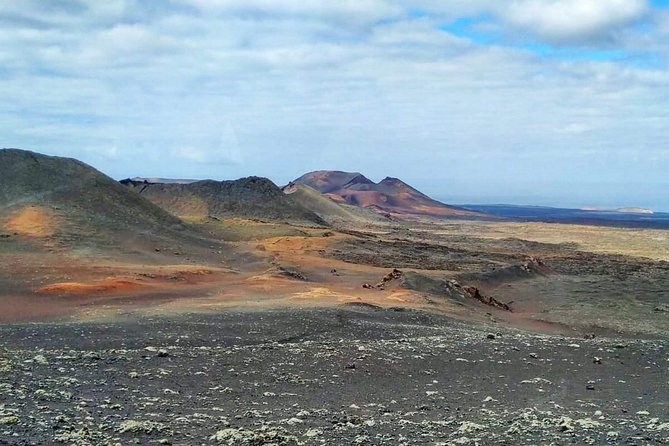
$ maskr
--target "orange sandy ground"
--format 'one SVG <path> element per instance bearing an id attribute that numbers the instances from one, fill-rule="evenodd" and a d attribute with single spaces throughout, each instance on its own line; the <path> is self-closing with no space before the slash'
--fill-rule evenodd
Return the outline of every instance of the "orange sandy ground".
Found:
<path id="1" fill-rule="evenodd" d="M 35 206 L 29 206 L 21 209 L 11 215 L 4 223 L 5 230 L 30 237 L 48 237 L 53 235 L 59 223 L 58 219 L 51 210 L 43 207 Z"/>
<path id="2" fill-rule="evenodd" d="M 267 259 L 267 267 L 246 271 L 239 271 L 205 265 L 171 265 L 163 266 L 141 265 L 121 262 L 91 263 L 90 259 L 71 257 L 64 260 L 63 255 L 29 254 L 4 255 L 7 273 L 26 288 L 0 296 L 0 322 L 34 321 L 60 319 L 75 320 L 99 320 L 127 314 L 175 314 L 187 312 L 221 311 L 230 308 L 263 309 L 286 307 L 306 308 L 336 306 L 356 302 L 388 307 L 396 306 L 426 309 L 451 315 L 460 319 L 501 323 L 546 332 L 564 332 L 563 328 L 532 320 L 529 314 L 504 312 L 488 307 L 474 308 L 459 306 L 449 302 L 430 304 L 423 294 L 403 289 L 362 289 L 362 283 L 376 283 L 390 270 L 366 265 L 353 264 L 322 257 L 321 253 L 333 242 L 349 236 L 338 234 L 333 237 L 278 237 L 252 242 L 240 242 L 240 247 L 253 250 Z M 17 226 L 20 221 L 23 229 L 37 227 L 28 223 L 34 221 L 44 222 L 44 214 L 39 211 L 26 210 L 13 220 Z M 298 270 L 311 280 L 305 282 L 282 276 L 273 264 Z M 52 280 L 57 277 L 68 280 Z"/>

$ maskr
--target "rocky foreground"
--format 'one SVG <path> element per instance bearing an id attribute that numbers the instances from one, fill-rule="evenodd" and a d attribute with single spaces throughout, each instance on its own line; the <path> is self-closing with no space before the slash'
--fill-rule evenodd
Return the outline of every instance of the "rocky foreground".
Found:
<path id="1" fill-rule="evenodd" d="M 492 327 L 474 328 L 434 314 L 353 307 L 312 311 L 291 310 L 198 315 L 85 324 L 75 323 L 7 325 L 0 327 L 0 445 L 105 445 L 148 444 L 197 445 L 388 445 L 458 445 L 669 444 L 669 342 L 662 340 L 581 339 L 534 335 Z"/>

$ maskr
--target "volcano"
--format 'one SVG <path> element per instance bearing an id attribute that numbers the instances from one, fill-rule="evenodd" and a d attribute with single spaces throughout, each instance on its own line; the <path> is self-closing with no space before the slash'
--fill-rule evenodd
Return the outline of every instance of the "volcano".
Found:
<path id="1" fill-rule="evenodd" d="M 373 210 L 378 213 L 398 217 L 457 217 L 461 218 L 472 217 L 483 218 L 484 214 L 445 204 L 433 199 L 397 178 L 387 177 L 377 183 L 357 172 L 329 171 L 314 171 L 297 178 L 294 183 L 304 184 L 328 196 L 334 200 L 343 203 Z"/>

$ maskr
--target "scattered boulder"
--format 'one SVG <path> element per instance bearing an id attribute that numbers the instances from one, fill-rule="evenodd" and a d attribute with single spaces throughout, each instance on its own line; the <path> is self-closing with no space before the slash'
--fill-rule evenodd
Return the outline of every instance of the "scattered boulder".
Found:
<path id="1" fill-rule="evenodd" d="M 387 286 L 386 285 L 396 280 L 398 280 L 402 279 L 404 275 L 403 272 L 397 269 L 392 269 L 394 270 L 389 273 L 383 277 L 381 281 L 375 285 L 376 288 L 383 289 Z"/>
<path id="2" fill-rule="evenodd" d="M 486 296 L 482 294 L 478 288 L 471 286 L 466 286 L 462 288 L 473 298 L 477 300 L 486 305 L 498 308 L 507 311 L 512 311 L 508 304 L 506 304 L 498 300 L 491 296 Z"/>

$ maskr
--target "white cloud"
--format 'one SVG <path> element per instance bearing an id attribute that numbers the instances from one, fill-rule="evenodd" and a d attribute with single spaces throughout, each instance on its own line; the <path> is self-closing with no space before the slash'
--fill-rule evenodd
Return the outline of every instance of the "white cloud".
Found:
<path id="1" fill-rule="evenodd" d="M 550 42 L 562 44 L 590 42 L 610 38 L 613 33 L 643 17 L 649 10 L 646 0 L 514 0 L 508 9 L 500 11 L 502 17 L 509 21 L 514 26 L 533 32 Z"/>

